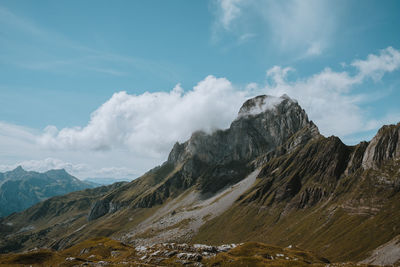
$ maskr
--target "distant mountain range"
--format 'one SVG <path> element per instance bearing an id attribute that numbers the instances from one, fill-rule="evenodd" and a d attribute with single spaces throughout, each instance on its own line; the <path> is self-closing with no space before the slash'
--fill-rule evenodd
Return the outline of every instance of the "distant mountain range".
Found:
<path id="1" fill-rule="evenodd" d="M 297 102 L 287 96 L 276 98 L 264 95 L 250 99 L 244 103 L 229 129 L 216 131 L 211 134 L 196 131 L 187 142 L 174 144 L 166 162 L 129 183 L 119 183 L 48 199 L 22 212 L 0 219 L 0 252 L 22 251 L 36 247 L 45 247 L 60 250 L 70 247 L 95 237 L 106 236 L 134 246 L 140 251 L 153 244 L 180 243 L 199 243 L 213 245 L 251 241 L 264 242 L 286 248 L 296 247 L 309 250 L 333 262 L 350 261 L 380 264 L 400 263 L 400 165 L 400 124 L 383 126 L 371 141 L 352 146 L 345 145 L 336 136 L 324 137 Z M 274 260 L 260 254 L 255 256 L 259 260 L 265 261 Z M 150 262 L 159 256 L 151 254 Z M 156 261 L 161 262 L 167 258 L 159 257 Z"/>
<path id="2" fill-rule="evenodd" d="M 100 185 L 109 185 L 118 182 L 127 182 L 132 181 L 132 179 L 126 178 L 120 178 L 102 177 L 95 177 L 91 178 L 87 178 L 83 179 L 83 181 L 93 183 Z"/>
<path id="3" fill-rule="evenodd" d="M 6 216 L 12 213 L 21 211 L 39 202 L 54 196 L 67 194 L 67 193 L 97 186 L 97 184 L 90 182 L 82 181 L 67 173 L 64 169 L 56 170 L 51 170 L 44 173 L 40 173 L 31 171 L 26 171 L 20 166 L 15 169 L 4 173 L 0 173 L 0 217 Z"/>

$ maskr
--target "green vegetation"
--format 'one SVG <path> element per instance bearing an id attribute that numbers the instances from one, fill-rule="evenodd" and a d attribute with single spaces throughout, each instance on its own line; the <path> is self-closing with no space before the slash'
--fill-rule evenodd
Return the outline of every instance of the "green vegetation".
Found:
<path id="1" fill-rule="evenodd" d="M 210 266 L 322 266 L 327 266 L 328 260 L 317 256 L 309 252 L 301 250 L 297 248 L 283 248 L 264 244 L 257 242 L 251 242 L 242 244 L 226 252 L 222 252 L 212 256 L 206 257 L 201 257 L 196 260 L 182 260 L 178 257 L 178 253 L 191 253 L 181 248 L 173 253 L 167 253 L 173 251 L 164 246 L 147 247 L 145 251 L 141 253 L 133 247 L 108 238 L 100 237 L 82 242 L 67 249 L 59 251 L 43 250 L 37 250 L 24 253 L 12 254 L 4 254 L 0 255 L 0 266 L 73 266 L 83 264 L 94 264 L 112 266 L 182 266 L 186 265 L 191 266 L 197 262 L 201 262 L 205 267 Z M 340 266 L 356 266 L 351 263 L 341 263 Z"/>

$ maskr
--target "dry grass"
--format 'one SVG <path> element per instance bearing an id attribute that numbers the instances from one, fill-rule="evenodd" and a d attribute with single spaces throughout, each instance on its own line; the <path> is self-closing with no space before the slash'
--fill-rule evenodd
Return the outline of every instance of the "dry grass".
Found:
<path id="1" fill-rule="evenodd" d="M 149 251 L 146 257 L 147 261 L 142 259 L 143 254 L 138 254 L 134 247 L 122 243 L 108 238 L 94 238 L 80 243 L 70 248 L 61 251 L 41 250 L 15 254 L 4 254 L 0 255 L 0 266 L 74 266 L 84 264 L 101 264 L 101 262 L 107 262 L 108 266 L 181 266 L 188 263 L 180 260 L 174 255 L 167 257 L 160 257 L 156 264 L 153 262 L 158 258 L 149 256 L 153 252 L 161 247 L 154 247 Z M 274 266 L 326 266 L 328 261 L 309 252 L 301 250 L 297 248 L 283 248 L 276 246 L 272 246 L 257 242 L 247 242 L 227 252 L 220 253 L 213 257 L 207 258 L 202 258 L 201 263 L 205 266 Z M 331 264 L 331 266 L 355 266 L 355 264 L 349 263 Z M 366 265 L 356 265 L 359 266 L 368 266 Z"/>

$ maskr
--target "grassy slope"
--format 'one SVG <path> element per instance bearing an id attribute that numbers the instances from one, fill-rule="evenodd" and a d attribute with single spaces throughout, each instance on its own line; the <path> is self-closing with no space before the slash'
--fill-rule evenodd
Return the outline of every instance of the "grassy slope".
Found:
<path id="1" fill-rule="evenodd" d="M 314 251 L 334 261 L 353 260 L 360 260 L 367 257 L 367 252 L 388 241 L 400 233 L 400 193 L 388 189 L 384 182 L 378 182 L 381 177 L 392 177 L 400 172 L 400 162 L 391 161 L 383 165 L 379 171 L 370 170 L 342 178 L 331 197 L 326 199 L 317 205 L 300 209 L 293 209 L 285 214 L 281 213 L 287 206 L 287 202 L 276 203 L 268 206 L 268 199 L 261 203 L 254 201 L 248 202 L 244 199 L 222 215 L 203 225 L 193 242 L 204 242 L 214 244 L 231 242 L 260 241 L 285 246 L 291 244 Z M 263 183 L 260 178 L 258 184 Z"/>
<path id="2" fill-rule="evenodd" d="M 400 196 L 390 184 L 392 179 L 399 181 L 400 161 L 388 161 L 377 170 L 357 171 L 347 176 L 342 175 L 351 154 L 356 148 L 346 146 L 336 137 L 325 138 L 321 137 L 290 153 L 272 158 L 264 167 L 261 175 L 252 189 L 247 192 L 230 209 L 220 216 L 206 223 L 192 242 L 211 244 L 250 241 L 260 241 L 283 246 L 294 245 L 314 251 L 335 261 L 364 259 L 367 252 L 388 241 L 394 236 L 400 234 Z M 35 229 L 15 235 L 14 239 L 5 241 L 9 247 L 15 245 L 15 249 L 23 249 L 49 245 L 55 248 L 64 248 L 96 236 L 117 236 L 132 228 L 156 212 L 160 206 L 157 201 L 162 200 L 164 204 L 184 191 L 190 183 L 180 173 L 183 167 L 166 164 L 147 173 L 140 178 L 122 187 L 101 191 L 82 191 L 43 202 L 21 213 L 12 215 L 0 223 L 2 239 L 9 233 L 15 233 L 23 227 L 32 225 Z M 92 221 L 87 222 L 87 215 L 91 207 L 99 199 L 121 204 L 123 208 Z M 152 208 L 138 208 L 137 203 L 146 204 L 147 200 Z M 12 222 L 12 226 L 6 225 Z"/>
<path id="3" fill-rule="evenodd" d="M 143 254 L 140 254 L 135 248 L 107 238 L 95 238 L 80 243 L 62 251 L 40 250 L 15 254 L 6 254 L 0 255 L 0 266 L 19 266 L 23 265 L 42 266 L 72 266 L 84 263 L 100 264 L 100 262 L 107 262 L 109 266 L 148 266 L 183 266 L 183 262 L 179 260 L 175 253 L 171 256 L 162 256 L 163 249 L 159 247 L 148 250 L 146 259 L 142 258 Z M 311 253 L 297 248 L 283 248 L 256 242 L 248 242 L 241 245 L 227 252 L 218 253 L 217 255 L 209 258 L 203 257 L 201 263 L 205 266 L 326 266 L 327 260 Z M 158 256 L 148 257 L 157 250 L 159 250 Z M 354 264 L 348 263 L 339 266 L 354 266 Z"/>
<path id="4" fill-rule="evenodd" d="M 90 238 L 98 236 L 109 236 L 113 234 L 119 233 L 136 225 L 155 212 L 158 208 L 140 208 L 126 207 L 114 213 L 105 216 L 98 220 L 90 221 L 87 220 L 88 213 L 96 201 L 109 198 L 118 203 L 122 203 L 128 205 L 153 191 L 155 185 L 162 184 L 164 180 L 168 180 L 171 174 L 177 171 L 172 165 L 166 164 L 147 173 L 140 178 L 130 183 L 124 185 L 120 184 L 75 192 L 62 196 L 52 198 L 37 204 L 30 208 L 20 213 L 13 214 L 3 219 L 0 223 L 1 230 L 0 237 L 0 253 L 12 250 L 18 250 L 36 247 L 44 247 L 63 248 Z M 30 227 L 25 231 L 20 230 L 25 228 Z M 6 236 L 13 233 L 12 237 Z"/>
<path id="5" fill-rule="evenodd" d="M 87 212 L 90 207 L 98 197 L 104 194 L 113 188 L 120 186 L 122 184 L 115 184 L 115 185 L 106 187 L 106 186 L 75 192 L 62 196 L 55 197 L 39 203 L 28 209 L 20 213 L 15 213 L 1 220 L 2 230 L 0 234 L 0 253 L 11 249 L 16 250 L 28 247 L 47 245 L 54 239 L 61 237 L 70 229 L 76 226 L 79 227 L 85 223 Z M 7 236 L 13 233 L 13 237 Z"/>

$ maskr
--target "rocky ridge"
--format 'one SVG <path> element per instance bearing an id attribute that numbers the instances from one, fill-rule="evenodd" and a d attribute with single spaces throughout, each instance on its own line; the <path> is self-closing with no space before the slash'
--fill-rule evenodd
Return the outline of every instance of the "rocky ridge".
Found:
<path id="1" fill-rule="evenodd" d="M 219 130 L 209 135 L 201 131 L 194 133 L 188 141 L 182 144 L 176 143 L 169 155 L 168 161 L 175 164 L 183 162 L 195 156 L 200 160 L 209 164 L 225 164 L 231 162 L 250 161 L 261 155 L 273 150 L 284 143 L 297 132 L 307 126 L 314 125 L 308 119 L 307 115 L 297 102 L 284 95 L 279 98 L 264 95 L 245 101 L 239 112 L 237 119 L 233 121 L 229 129 L 225 130 Z M 315 126 L 313 135 L 319 135 L 318 131 Z M 273 101 L 269 101 L 272 97 Z"/>
<path id="2" fill-rule="evenodd" d="M 135 246 L 169 243 L 203 243 L 215 245 L 226 243 L 241 243 L 247 241 L 261 241 L 285 247 L 291 244 L 317 252 L 333 261 L 362 260 L 369 256 L 369 252 L 399 235 L 400 201 L 399 124 L 382 127 L 371 142 L 363 142 L 355 146 L 347 146 L 337 137 L 325 137 L 319 134 L 318 129 L 297 102 L 285 96 L 278 98 L 259 96 L 244 103 L 236 119 L 229 128 L 209 134 L 197 132 L 185 143 L 175 144 L 166 162 L 162 165 L 151 170 L 140 178 L 90 198 L 76 214 L 77 218 L 71 228 L 74 232 L 67 232 L 62 224 L 63 216 L 44 212 L 43 216 L 50 219 L 51 224 L 35 219 L 27 221 L 37 211 L 33 208 L 29 211 L 6 218 L 0 223 L 6 230 L 6 242 L 25 240 L 19 243 L 19 249 L 28 248 L 34 245 L 46 246 L 57 249 L 62 249 L 94 236 L 109 236 Z M 21 228 L 33 225 L 34 229 L 17 233 Z M 41 240 L 32 242 L 32 235 L 39 235 Z M 57 240 L 49 243 L 49 237 Z M 54 228 L 56 221 L 60 225 Z M 83 197 L 76 204 L 82 203 Z"/>
<path id="3" fill-rule="evenodd" d="M 400 164 L 398 150 L 400 124 L 382 127 L 371 142 L 363 142 L 355 146 L 345 146 L 338 137 L 320 137 L 312 140 L 288 153 L 276 153 L 264 163 L 257 178 L 257 183 L 239 198 L 238 202 L 221 216 L 205 224 L 199 231 L 196 241 L 207 240 L 217 243 L 221 240 L 231 241 L 242 240 L 241 236 L 245 235 L 247 240 L 257 240 L 284 245 L 290 242 L 302 247 L 316 251 L 339 260 L 351 258 L 363 259 L 372 248 L 387 242 L 400 233 L 398 226 L 400 214 L 397 209 L 400 196 Z M 385 225 L 392 230 L 386 231 L 381 228 L 374 228 L 374 225 Z M 359 241 L 357 245 L 349 240 L 352 238 Z M 341 249 L 334 245 L 340 243 Z M 233 220 L 236 224 L 228 224 Z M 241 233 L 240 236 L 231 233 Z M 259 221 L 264 221 L 260 226 Z M 374 233 L 370 234 L 373 227 Z"/>

